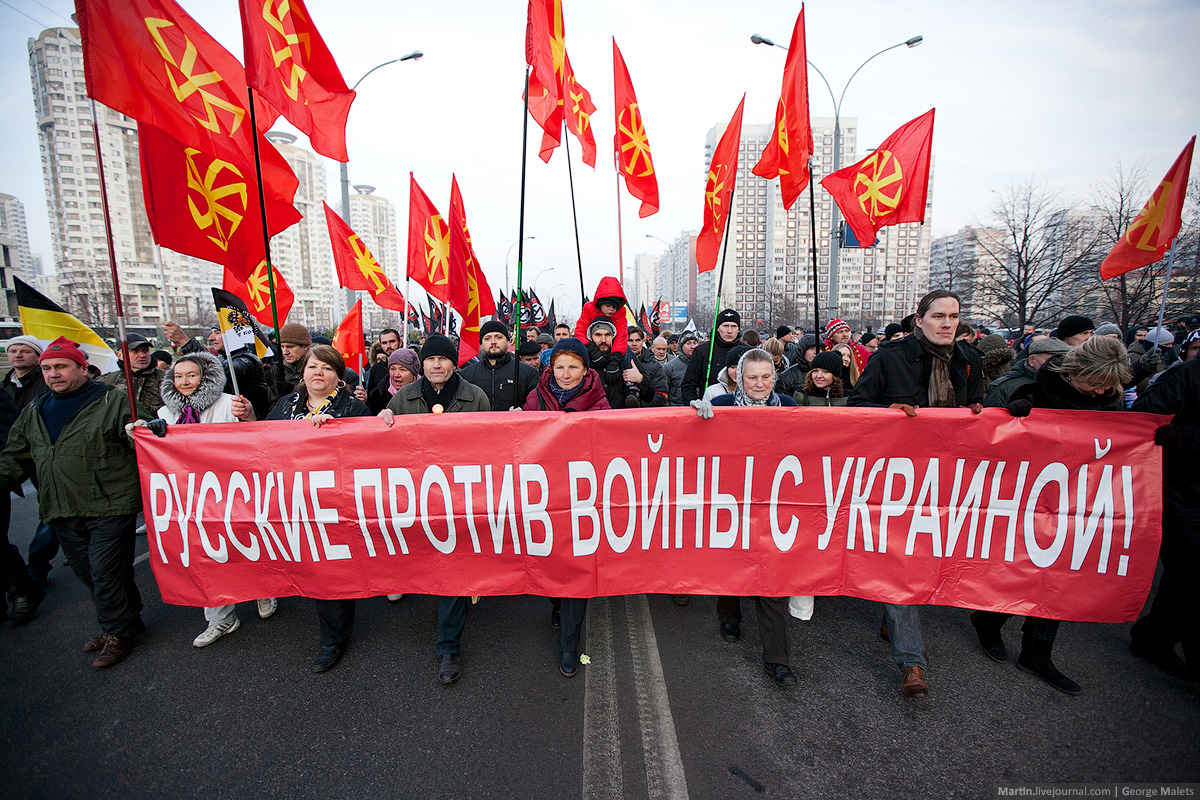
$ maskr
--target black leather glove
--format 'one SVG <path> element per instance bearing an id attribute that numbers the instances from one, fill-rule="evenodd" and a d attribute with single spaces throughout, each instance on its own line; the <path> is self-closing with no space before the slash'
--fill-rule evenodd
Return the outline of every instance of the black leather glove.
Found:
<path id="1" fill-rule="evenodd" d="M 1015 417 L 1028 417 L 1033 409 L 1033 404 L 1028 398 L 1020 398 L 1009 401 L 1007 408 L 1010 414 Z"/>
<path id="2" fill-rule="evenodd" d="M 155 419 L 148 422 L 147 425 L 148 429 L 156 436 L 163 439 L 167 433 L 167 423 L 162 419 Z"/>
<path id="3" fill-rule="evenodd" d="M 1156 429 L 1154 437 L 1155 444 L 1164 448 L 1170 446 L 1175 440 L 1177 433 L 1176 428 L 1171 424 L 1161 426 Z"/>

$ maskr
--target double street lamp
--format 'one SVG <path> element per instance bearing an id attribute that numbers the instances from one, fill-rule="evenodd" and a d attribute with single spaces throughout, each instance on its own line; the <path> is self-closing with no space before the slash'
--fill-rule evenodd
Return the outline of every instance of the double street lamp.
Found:
<path id="1" fill-rule="evenodd" d="M 509 259 L 514 248 L 523 241 L 533 240 L 536 236 L 530 235 L 513 243 L 508 250 L 506 254 L 505 267 L 505 290 L 506 292 L 511 290 L 511 285 L 509 281 Z"/>
<path id="2" fill-rule="evenodd" d="M 841 144 L 840 111 L 845 94 L 850 84 L 861 69 L 872 60 L 881 54 L 900 47 L 914 48 L 923 42 L 923 36 L 918 35 L 876 52 L 859 65 L 843 87 L 841 94 L 836 97 L 828 80 L 816 65 L 810 61 L 806 62 L 821 77 L 829 92 L 834 109 L 834 135 L 833 172 L 838 171 L 841 167 L 842 148 Z M 839 208 L 834 202 L 832 210 L 828 301 L 828 308 L 835 310 L 840 308 L 838 288 L 838 270 L 840 241 L 839 230 L 841 221 Z M 776 47 L 785 50 L 789 49 L 757 33 L 750 36 L 752 43 Z M 815 191 L 815 187 L 810 186 L 810 191 Z M 814 285 L 814 293 L 818 290 Z"/>

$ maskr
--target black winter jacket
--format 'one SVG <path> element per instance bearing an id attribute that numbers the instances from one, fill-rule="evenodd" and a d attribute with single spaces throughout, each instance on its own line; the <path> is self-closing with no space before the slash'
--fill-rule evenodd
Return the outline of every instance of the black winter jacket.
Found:
<path id="1" fill-rule="evenodd" d="M 516 391 L 514 392 L 514 380 L 513 357 L 511 353 L 504 352 L 495 364 L 481 356 L 471 360 L 458 370 L 459 376 L 483 390 L 491 403 L 493 411 L 508 411 L 511 407 L 522 408 L 530 392 L 536 388 L 540 374 L 535 368 L 522 362 L 518 364 L 516 375 Z"/>
<path id="2" fill-rule="evenodd" d="M 870 359 L 848 399 L 848 405 L 886 407 L 896 403 L 902 403 L 920 407 L 928 406 L 927 389 L 931 371 L 931 356 L 924 351 L 918 338 L 910 335 L 895 347 L 880 347 Z M 979 351 L 956 341 L 955 352 L 950 361 L 950 377 L 954 388 L 957 405 L 964 406 L 982 402 L 984 398 L 984 379 Z"/>
<path id="3" fill-rule="evenodd" d="M 1133 411 L 1175 415 L 1170 427 L 1175 429 L 1173 438 L 1166 444 L 1163 451 L 1164 501 L 1177 508 L 1188 508 L 1194 513 L 1200 509 L 1200 486 L 1195 477 L 1196 466 L 1200 463 L 1200 358 L 1170 366 L 1140 395 L 1132 407 Z"/>
<path id="4" fill-rule="evenodd" d="M 707 387 L 717 382 L 720 371 L 725 368 L 727 353 L 741 343 L 741 331 L 732 342 L 726 342 L 718 335 L 714 340 L 702 343 L 694 350 L 683 379 L 682 390 L 683 400 L 685 404 L 693 400 L 701 398 Z M 709 348 L 713 349 L 711 365 L 706 376 L 705 369 L 709 362 Z"/>

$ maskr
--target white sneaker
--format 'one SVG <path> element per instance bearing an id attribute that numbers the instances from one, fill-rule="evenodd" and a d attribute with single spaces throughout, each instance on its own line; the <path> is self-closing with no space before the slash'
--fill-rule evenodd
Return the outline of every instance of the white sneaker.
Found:
<path id="1" fill-rule="evenodd" d="M 278 602 L 276 598 L 265 598 L 257 600 L 258 614 L 261 619 L 267 619 L 274 615 L 278 607 Z"/>
<path id="2" fill-rule="evenodd" d="M 240 621 L 235 615 L 231 620 L 221 623 L 212 623 L 199 635 L 193 640 L 193 645 L 198 648 L 205 647 L 213 643 L 218 639 L 227 634 L 237 630 L 240 626 Z"/>
<path id="3" fill-rule="evenodd" d="M 386 596 L 388 601 L 392 603 L 398 602 L 405 596 L 402 594 L 389 594 Z"/>

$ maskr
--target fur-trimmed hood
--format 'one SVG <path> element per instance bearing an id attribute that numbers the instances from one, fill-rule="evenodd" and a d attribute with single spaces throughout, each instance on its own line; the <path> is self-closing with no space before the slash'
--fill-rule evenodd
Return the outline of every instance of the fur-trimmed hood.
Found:
<path id="1" fill-rule="evenodd" d="M 165 373 L 161 386 L 161 395 L 165 406 L 175 414 L 179 414 L 185 403 L 185 399 L 174 386 L 173 379 L 174 370 L 182 362 L 193 361 L 201 367 L 201 383 L 190 398 L 192 408 L 198 412 L 202 412 L 212 406 L 223 392 L 226 384 L 226 378 L 221 359 L 206 352 L 196 352 L 180 357 Z"/>

